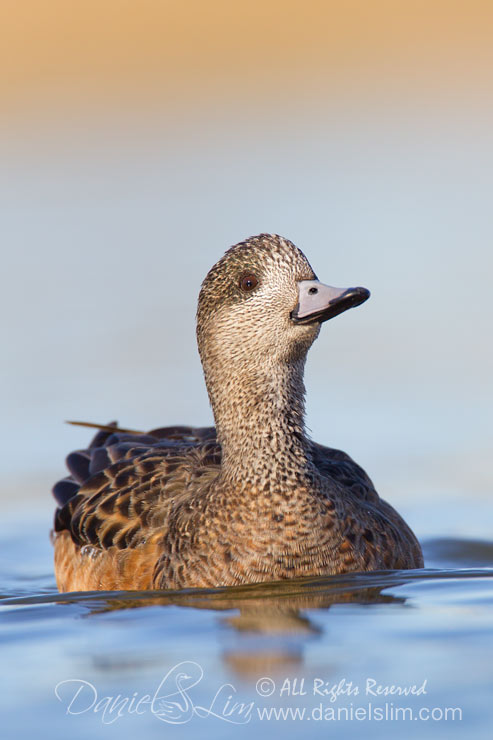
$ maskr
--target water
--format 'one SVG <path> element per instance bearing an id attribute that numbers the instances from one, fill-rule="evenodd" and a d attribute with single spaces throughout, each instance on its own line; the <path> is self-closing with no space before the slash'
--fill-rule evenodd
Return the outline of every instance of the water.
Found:
<path id="1" fill-rule="evenodd" d="M 38 725 L 49 728 L 50 737 L 133 737 L 136 732 L 149 737 L 225 737 L 268 737 L 281 724 L 283 735 L 294 738 L 304 731 L 315 737 L 353 737 L 360 727 L 367 737 L 465 737 L 489 738 L 491 723 L 491 667 L 493 599 L 493 544 L 487 541 L 446 538 L 424 540 L 426 567 L 422 571 L 360 574 L 227 589 L 148 593 L 144 592 L 58 594 L 54 582 L 45 513 L 36 516 L 14 517 L 2 524 L 0 574 L 3 666 L 8 668 L 1 694 L 3 738 L 28 737 Z M 263 716 L 273 709 L 287 711 L 289 719 Z"/>

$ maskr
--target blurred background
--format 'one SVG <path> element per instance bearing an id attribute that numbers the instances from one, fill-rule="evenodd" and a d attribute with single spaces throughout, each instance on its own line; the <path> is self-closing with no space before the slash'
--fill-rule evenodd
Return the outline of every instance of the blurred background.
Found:
<path id="1" fill-rule="evenodd" d="M 48 488 L 62 472 L 65 453 L 86 444 L 91 433 L 64 425 L 66 418 L 119 423 L 139 430 L 174 423 L 210 424 L 211 416 L 195 343 L 195 304 L 202 278 L 228 246 L 261 231 L 281 233 L 304 250 L 321 280 L 338 286 L 363 284 L 372 290 L 371 301 L 325 325 L 307 364 L 308 425 L 315 440 L 344 448 L 370 472 L 382 494 L 396 505 L 420 535 L 491 536 L 492 327 L 491 310 L 493 155 L 493 6 L 489 0 L 265 1 L 84 0 L 3 0 L 0 7 L 1 203 L 2 458 L 0 484 L 3 510 L 24 516 L 27 506 L 43 512 L 48 532 L 53 508 Z"/>

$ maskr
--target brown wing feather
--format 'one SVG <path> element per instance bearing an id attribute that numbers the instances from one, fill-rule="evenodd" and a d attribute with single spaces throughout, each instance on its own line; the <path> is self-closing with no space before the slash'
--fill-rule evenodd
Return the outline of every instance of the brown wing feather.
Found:
<path id="1" fill-rule="evenodd" d="M 358 503 L 354 516 L 347 515 L 345 523 L 345 536 L 342 553 L 345 564 L 349 566 L 357 553 L 362 553 L 364 569 L 374 569 L 377 565 L 377 558 L 383 554 L 385 567 L 398 569 L 410 567 L 409 563 L 413 560 L 413 567 L 423 567 L 423 559 L 421 549 L 415 535 L 395 509 L 378 495 L 372 481 L 366 473 L 347 453 L 312 442 L 312 447 L 314 462 L 321 473 L 342 485 L 346 493 L 346 504 L 351 511 L 348 498 L 352 496 Z M 362 499 L 368 507 L 363 521 L 357 514 Z"/>
<path id="2" fill-rule="evenodd" d="M 80 547 L 90 545 L 104 549 L 114 547 L 121 549 L 136 547 L 148 540 L 157 527 L 165 528 L 167 508 L 171 500 L 185 495 L 191 483 L 196 483 L 198 478 L 213 478 L 219 470 L 220 448 L 214 440 L 213 429 L 197 429 L 189 427 L 167 427 L 140 435 L 115 433 L 113 425 L 107 425 L 103 437 L 96 435 L 97 445 L 79 453 L 83 457 L 88 455 L 88 469 L 95 462 L 97 467 L 101 467 L 101 461 L 108 463 L 82 481 L 72 497 L 57 509 L 55 517 L 55 534 L 67 530 L 73 542 Z"/>
<path id="3" fill-rule="evenodd" d="M 345 489 L 349 489 L 354 495 L 371 502 L 377 502 L 379 497 L 371 480 L 364 470 L 346 453 L 340 450 L 329 448 L 311 441 L 313 460 L 321 474 L 340 483 Z"/>

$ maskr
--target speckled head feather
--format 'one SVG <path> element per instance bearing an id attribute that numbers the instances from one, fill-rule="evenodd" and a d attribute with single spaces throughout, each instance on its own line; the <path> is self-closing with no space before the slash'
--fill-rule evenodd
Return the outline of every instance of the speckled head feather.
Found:
<path id="1" fill-rule="evenodd" d="M 292 350 L 292 345 L 300 341 L 305 345 L 308 336 L 312 341 L 318 333 L 318 326 L 313 326 L 307 331 L 294 326 L 289 315 L 298 302 L 298 281 L 316 279 L 315 274 L 304 254 L 291 242 L 277 235 L 263 234 L 250 238 L 230 248 L 225 254 L 211 269 L 203 282 L 199 297 L 197 315 L 197 335 L 202 361 L 210 348 L 204 346 L 215 340 L 223 354 L 223 361 L 231 356 L 233 361 L 243 357 L 239 344 L 245 344 L 251 360 L 263 361 L 265 353 L 269 354 L 278 350 Z M 242 277 L 253 276 L 257 282 L 251 291 L 241 290 Z"/>
<path id="2" fill-rule="evenodd" d="M 295 281 L 316 279 L 315 274 L 304 254 L 291 242 L 278 235 L 268 234 L 261 234 L 245 240 L 229 248 L 210 270 L 203 282 L 199 298 L 198 317 L 204 312 L 213 311 L 224 302 L 235 303 L 244 301 L 249 295 L 242 292 L 239 286 L 240 279 L 243 274 L 251 272 L 257 275 L 260 283 L 264 282 L 265 291 L 269 290 L 274 291 L 281 289 L 283 283 Z M 261 283 L 257 288 L 262 288 Z"/>

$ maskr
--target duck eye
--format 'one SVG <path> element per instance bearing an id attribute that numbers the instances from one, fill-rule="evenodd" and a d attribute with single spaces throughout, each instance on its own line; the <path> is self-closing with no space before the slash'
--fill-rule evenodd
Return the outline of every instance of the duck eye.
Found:
<path id="1" fill-rule="evenodd" d="M 258 278 L 253 274 L 249 273 L 241 276 L 239 283 L 239 287 L 243 292 L 247 292 L 251 291 L 257 287 L 258 283 Z"/>

